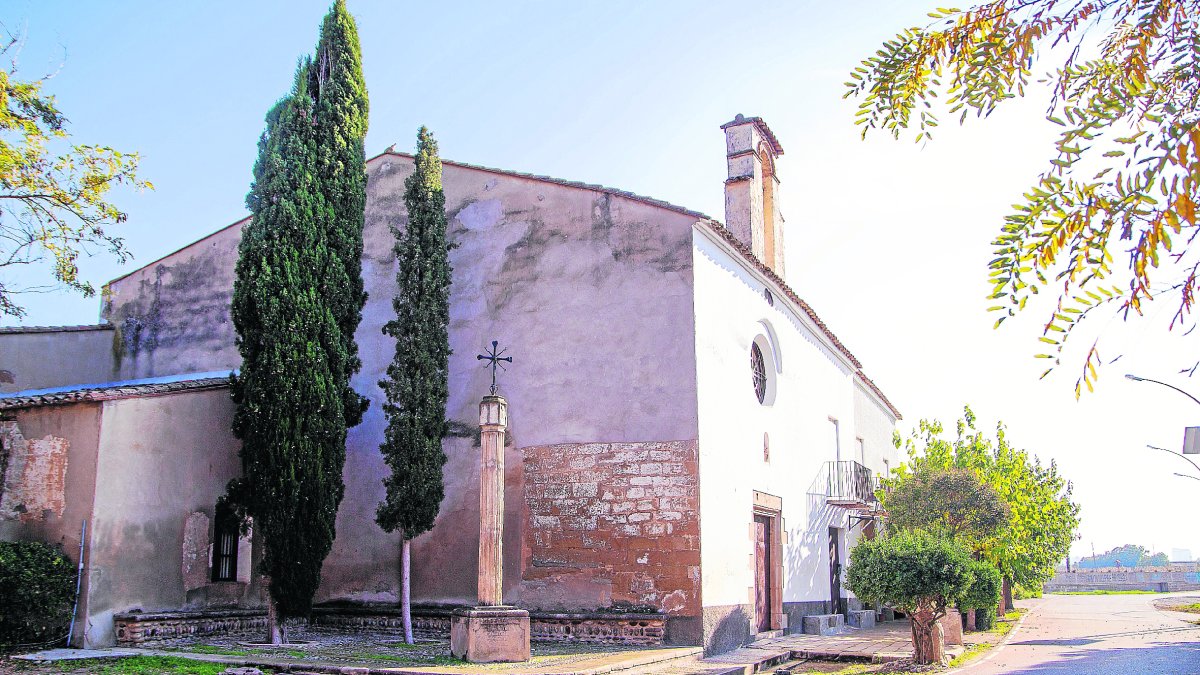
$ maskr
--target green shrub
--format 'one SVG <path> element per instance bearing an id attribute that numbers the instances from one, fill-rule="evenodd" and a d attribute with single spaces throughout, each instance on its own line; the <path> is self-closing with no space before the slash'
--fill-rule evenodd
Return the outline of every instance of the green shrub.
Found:
<path id="1" fill-rule="evenodd" d="M 911 614 L 921 605 L 941 615 L 947 604 L 953 604 L 971 584 L 973 562 L 964 548 L 956 542 L 918 530 L 901 532 L 856 545 L 851 552 L 851 561 L 847 573 L 847 587 L 866 602 L 888 604 Z"/>
<path id="2" fill-rule="evenodd" d="M 974 580 L 957 603 L 959 608 L 964 610 L 986 608 L 995 609 L 1000 601 L 1002 584 L 1001 574 L 995 566 L 985 561 L 973 561 L 971 567 Z"/>
<path id="3" fill-rule="evenodd" d="M 45 544 L 34 542 L 0 542 L 0 650 L 6 651 L 20 645 L 29 645 L 62 641 L 67 633 L 74 596 L 76 577 L 76 566 L 59 550 Z"/>
<path id="4" fill-rule="evenodd" d="M 920 530 L 911 530 L 860 543 L 851 551 L 851 562 L 847 572 L 847 587 L 865 602 L 886 604 L 903 610 L 911 619 L 914 663 L 921 665 L 941 662 L 944 656 L 944 646 L 941 631 L 937 629 L 936 621 L 946 614 L 947 606 L 958 601 L 973 583 L 972 560 L 963 546 L 951 540 Z"/>
<path id="5" fill-rule="evenodd" d="M 996 612 L 996 603 L 989 607 L 983 607 L 975 609 L 975 615 L 976 629 L 979 631 L 985 631 L 990 630 L 995 626 Z"/>
<path id="6" fill-rule="evenodd" d="M 1041 586 L 1036 586 L 1029 588 L 1019 584 L 1013 584 L 1013 593 L 1014 599 L 1021 600 L 1021 599 L 1040 598 L 1043 596 L 1043 590 Z"/>

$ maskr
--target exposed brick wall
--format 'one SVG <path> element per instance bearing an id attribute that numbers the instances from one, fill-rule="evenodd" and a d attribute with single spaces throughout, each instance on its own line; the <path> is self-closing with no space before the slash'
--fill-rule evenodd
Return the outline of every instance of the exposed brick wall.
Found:
<path id="1" fill-rule="evenodd" d="M 530 608 L 580 610 L 627 605 L 650 607 L 672 616 L 700 616 L 700 571 L 697 451 L 696 441 L 564 444 L 523 448 L 526 516 L 522 582 L 517 590 L 521 604 Z"/>
<path id="2" fill-rule="evenodd" d="M 69 443 L 66 439 L 49 436 L 39 439 L 24 439 L 14 422 L 4 422 L 0 432 L 0 441 L 4 454 L 4 470 L 0 487 L 0 520 L 15 520 L 26 521 L 43 520 L 47 515 L 62 516 L 65 505 L 65 488 Z"/>

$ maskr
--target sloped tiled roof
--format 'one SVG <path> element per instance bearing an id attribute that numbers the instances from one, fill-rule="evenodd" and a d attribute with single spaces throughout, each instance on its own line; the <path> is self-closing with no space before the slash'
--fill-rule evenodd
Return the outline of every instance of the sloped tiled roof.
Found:
<path id="1" fill-rule="evenodd" d="M 0 410 L 10 410 L 55 405 L 167 395 L 182 392 L 221 388 L 229 386 L 229 372 L 207 372 L 146 379 L 80 385 L 0 394 Z"/>
<path id="2" fill-rule="evenodd" d="M 570 187 L 589 190 L 626 198 L 701 219 L 711 220 L 710 216 L 669 202 L 607 186 L 563 179 L 549 176 L 495 168 L 443 159 L 442 164 L 446 165 L 523 178 Z M 383 154 L 395 155 L 411 159 L 415 157 L 411 154 L 400 152 L 390 149 Z"/>

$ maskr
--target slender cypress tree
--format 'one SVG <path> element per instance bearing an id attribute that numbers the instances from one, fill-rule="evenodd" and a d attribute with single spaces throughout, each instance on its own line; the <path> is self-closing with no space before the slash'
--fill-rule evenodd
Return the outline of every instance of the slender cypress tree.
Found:
<path id="1" fill-rule="evenodd" d="M 324 221 L 327 226 L 327 244 L 333 252 L 334 264 L 323 277 L 322 293 L 329 303 L 341 331 L 346 358 L 340 375 L 345 398 L 344 411 L 347 427 L 357 426 L 369 402 L 350 387 L 350 379 L 361 367 L 355 336 L 366 299 L 361 272 L 366 180 L 364 140 L 368 125 L 368 98 L 361 65 L 361 51 L 355 22 L 342 0 L 336 0 L 323 22 L 314 62 L 309 69 L 309 92 L 314 98 L 314 131 L 317 141 L 315 170 L 329 210 Z"/>
<path id="2" fill-rule="evenodd" d="M 243 366 L 231 384 L 236 409 L 232 431 L 242 442 L 243 477 L 230 482 L 227 499 L 239 516 L 251 518 L 265 548 L 260 570 L 269 580 L 271 642 L 283 641 L 283 620 L 307 615 L 319 584 L 322 565 L 334 542 L 336 512 L 343 496 L 346 429 L 361 421 L 366 401 L 350 388 L 350 378 L 360 367 L 354 338 L 365 297 L 361 277 L 362 236 L 365 183 L 362 143 L 366 128 L 366 104 L 356 31 L 342 0 L 337 1 L 323 23 L 316 59 L 301 61 L 292 92 L 269 111 L 247 204 L 253 216 L 241 239 L 231 309 Z"/>
<path id="3" fill-rule="evenodd" d="M 261 570 L 268 578 L 273 621 L 271 641 L 282 641 L 282 619 L 306 614 L 320 579 L 321 564 L 333 544 L 335 514 L 343 492 L 341 477 L 345 432 L 340 373 L 344 356 L 338 353 L 342 340 L 335 316 L 321 294 L 321 271 L 334 265 L 320 219 L 325 206 L 312 166 L 315 144 L 311 130 L 312 102 L 309 96 L 305 63 L 300 68 L 292 94 L 270 112 L 255 169 L 255 181 L 247 199 L 253 218 L 243 231 L 235 277 L 232 314 L 243 362 L 232 388 L 236 407 L 233 430 L 242 443 L 243 476 L 230 484 L 230 501 L 239 512 L 252 518 L 265 547 Z"/>
<path id="4" fill-rule="evenodd" d="M 398 261 L 397 292 L 393 305 L 397 317 L 384 326 L 383 333 L 396 339 L 395 356 L 381 385 L 386 395 L 385 412 L 388 421 L 381 451 L 392 472 L 385 480 L 386 496 L 377 511 L 377 521 L 386 532 L 402 532 L 401 589 L 405 639 L 412 643 L 409 582 L 410 540 L 432 528 L 444 494 L 443 469 L 446 459 L 441 443 L 446 428 L 445 417 L 448 389 L 450 267 L 446 234 L 445 200 L 441 184 L 442 170 L 435 140 L 424 126 L 419 131 L 414 173 L 406 179 L 405 202 L 409 220 L 406 229 L 392 228 L 397 240 L 394 249 Z"/>

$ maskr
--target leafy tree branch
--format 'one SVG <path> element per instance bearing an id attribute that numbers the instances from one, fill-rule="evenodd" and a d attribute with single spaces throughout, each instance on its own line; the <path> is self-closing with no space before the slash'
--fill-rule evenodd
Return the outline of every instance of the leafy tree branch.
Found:
<path id="1" fill-rule="evenodd" d="M 1200 1 L 1188 0 L 992 0 L 967 10 L 937 9 L 930 25 L 903 30 L 853 71 L 846 96 L 861 98 L 856 118 L 864 134 L 877 129 L 898 138 L 913 131 L 917 142 L 932 138 L 942 114 L 954 115 L 961 125 L 969 116 L 986 117 L 1008 99 L 1025 96 L 1038 61 L 1054 61 L 1057 65 L 1035 82 L 1051 93 L 1047 119 L 1061 128 L 1046 168 L 1005 219 L 995 240 L 989 276 L 998 326 L 1024 308 L 1043 289 L 1058 295 L 1043 327 L 1041 340 L 1052 348 L 1040 357 L 1051 361 L 1043 377 L 1061 364 L 1068 335 L 1098 306 L 1113 309 L 1122 320 L 1144 316 L 1147 303 L 1161 297 L 1178 304 L 1168 329 L 1188 324 L 1195 299 L 1200 252 L 1190 247 L 1198 233 L 1196 213 L 1200 190 Z M 1087 350 L 1074 393 L 1092 389 L 1101 359 L 1097 341 Z"/>
<path id="2" fill-rule="evenodd" d="M 17 77 L 16 56 L 20 47 L 19 37 L 7 32 L 7 39 L 0 47 L 0 55 L 8 57 L 8 66 L 0 71 L 0 315 L 20 317 L 27 313 L 15 296 L 47 289 L 42 285 L 21 285 L 4 272 L 49 260 L 53 282 L 92 297 L 96 289 L 79 275 L 78 258 L 104 251 L 123 263 L 132 258 L 123 239 L 107 231 L 107 227 L 125 222 L 128 215 L 107 199 L 112 188 L 122 185 L 136 189 L 153 188 L 152 184 L 137 177 L 139 155 L 121 152 L 110 147 L 82 144 L 72 145 L 63 153 L 55 156 L 50 147 L 67 142 L 66 116 L 58 109 L 54 97 L 42 91 L 48 77 L 24 82 Z"/>

